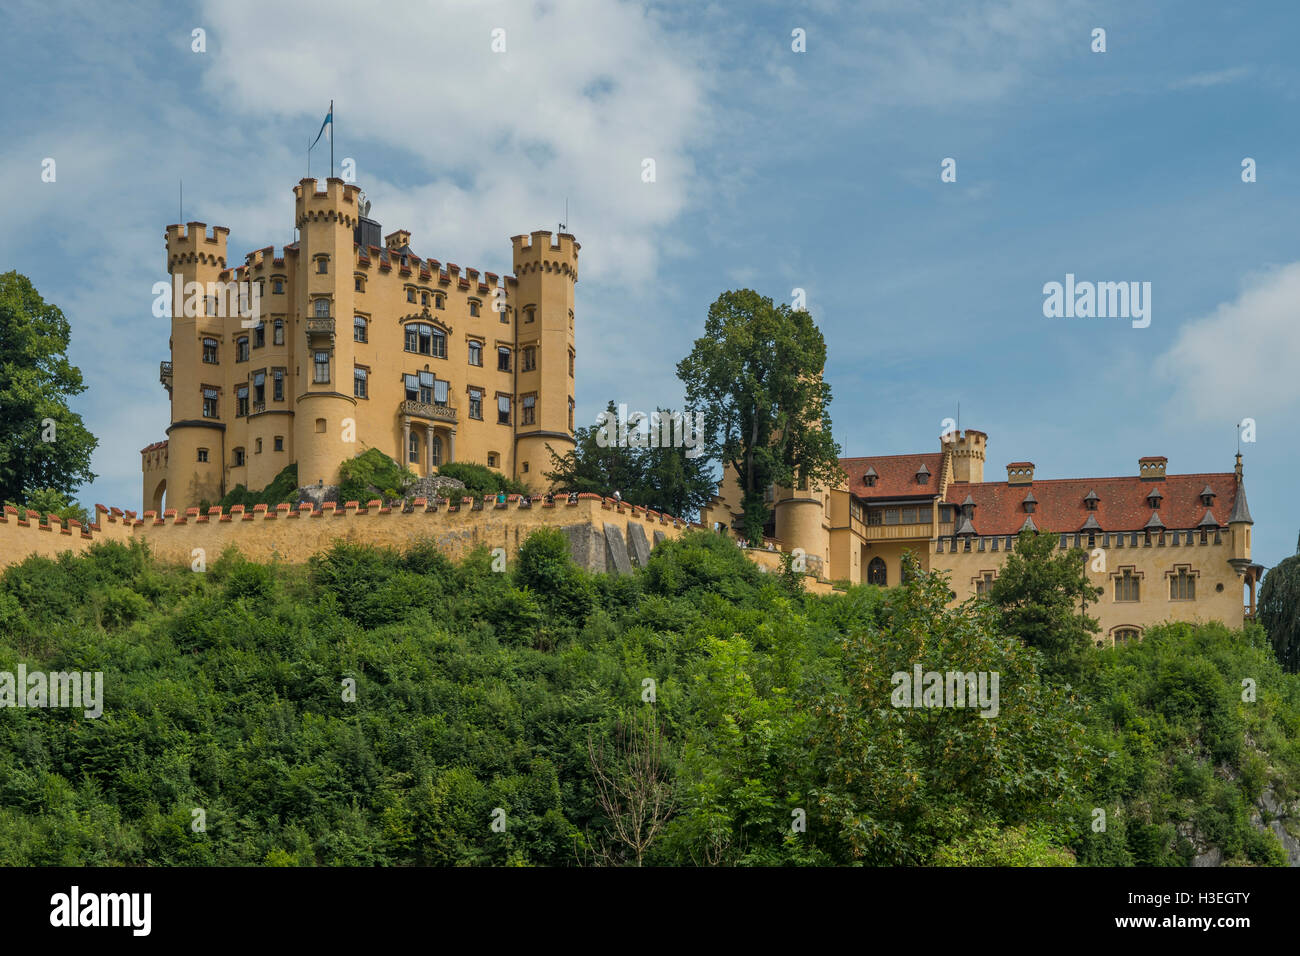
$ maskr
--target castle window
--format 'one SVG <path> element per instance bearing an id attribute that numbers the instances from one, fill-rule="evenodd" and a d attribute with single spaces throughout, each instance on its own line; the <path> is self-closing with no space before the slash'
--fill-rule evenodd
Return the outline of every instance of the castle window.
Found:
<path id="1" fill-rule="evenodd" d="M 283 279 L 272 279 L 273 294 L 283 294 L 284 290 L 284 284 Z"/>
<path id="2" fill-rule="evenodd" d="M 535 370 L 536 366 L 536 348 L 532 346 L 527 346 L 522 351 L 522 371 L 526 372 Z"/>
<path id="3" fill-rule="evenodd" d="M 433 404 L 444 407 L 448 404 L 449 394 L 449 381 L 438 379 L 432 377 L 432 396 Z"/>
<path id="4" fill-rule="evenodd" d="M 317 418 L 314 424 L 316 434 L 324 434 L 327 429 L 327 422 L 325 418 Z"/>
<path id="5" fill-rule="evenodd" d="M 421 292 L 421 306 L 429 306 L 429 296 L 427 292 Z"/>
<path id="6" fill-rule="evenodd" d="M 867 514 L 867 522 L 868 526 L 878 526 L 882 525 L 883 512 L 879 509 L 868 509 Z"/>
<path id="7" fill-rule="evenodd" d="M 367 383 L 368 385 L 368 370 L 363 367 L 354 367 L 354 397 L 361 398 L 368 398 Z"/>
<path id="8" fill-rule="evenodd" d="M 901 509 L 900 523 L 909 525 L 916 523 L 916 518 L 917 512 L 915 508 L 911 507 Z"/>
<path id="9" fill-rule="evenodd" d="M 941 505 L 939 509 L 939 519 L 941 523 L 951 523 L 953 520 L 953 510 L 952 506 L 946 505 Z"/>
<path id="10" fill-rule="evenodd" d="M 247 385 L 243 385 L 236 388 L 237 406 L 236 417 L 244 417 L 248 415 L 249 407 L 249 390 Z"/>
<path id="11" fill-rule="evenodd" d="M 407 301 L 410 303 L 416 303 L 416 293 L 414 289 L 407 288 Z"/>
<path id="12" fill-rule="evenodd" d="M 205 418 L 218 418 L 218 389 L 204 386 L 202 390 L 203 401 L 202 404 L 202 413 Z"/>
<path id="13" fill-rule="evenodd" d="M 881 557 L 877 556 L 872 558 L 868 565 L 867 576 L 867 583 L 883 587 L 887 586 L 887 570 L 886 563 Z"/>
<path id="14" fill-rule="evenodd" d="M 573 349 L 568 349 L 568 373 L 570 378 L 574 377 L 575 361 L 575 353 Z"/>
<path id="15" fill-rule="evenodd" d="M 245 463 L 245 450 L 242 448 L 235 448 L 232 453 L 233 457 L 233 463 L 234 467 L 242 467 Z"/>
<path id="16" fill-rule="evenodd" d="M 409 435 L 408 442 L 408 462 L 414 464 L 419 464 L 419 442 L 418 435 L 413 432 Z"/>
<path id="17" fill-rule="evenodd" d="M 364 280 L 360 277 L 354 277 L 354 292 L 364 292 Z"/>
<path id="18" fill-rule="evenodd" d="M 469 312 L 472 317 L 477 317 L 480 313 L 480 304 L 478 300 L 471 299 L 468 304 L 469 306 Z"/>
<path id="19" fill-rule="evenodd" d="M 1170 600 L 1195 600 L 1195 583 L 1196 573 L 1190 571 L 1188 567 L 1182 565 L 1174 572 L 1169 574 L 1170 588 Z"/>
<path id="20" fill-rule="evenodd" d="M 443 310 L 445 307 L 445 297 L 439 293 L 434 293 L 434 302 L 436 310 Z"/>
<path id="21" fill-rule="evenodd" d="M 404 384 L 405 396 L 407 401 L 419 401 L 419 387 L 417 375 L 412 374 L 404 374 Z"/>
<path id="22" fill-rule="evenodd" d="M 469 364 L 482 367 L 483 363 L 483 344 L 477 341 L 471 340 L 468 344 Z"/>
<path id="23" fill-rule="evenodd" d="M 255 453 L 258 454 L 262 453 L 263 448 L 262 445 L 263 440 L 259 437 L 260 438 L 255 439 Z"/>
<path id="24" fill-rule="evenodd" d="M 529 462 L 523 462 L 521 466 L 522 472 L 527 473 L 529 472 Z"/>
<path id="25" fill-rule="evenodd" d="M 209 364 L 218 364 L 218 343 L 216 339 L 210 338 L 204 338 L 202 341 L 202 362 Z"/>
<path id="26" fill-rule="evenodd" d="M 568 400 L 568 428 L 571 433 L 574 429 L 574 418 L 575 404 L 574 400 L 571 396 Z"/>
<path id="27" fill-rule="evenodd" d="M 274 345 L 280 346 L 284 345 L 284 322 L 281 318 L 274 321 L 273 332 L 274 330 L 273 341 Z"/>
<path id="28" fill-rule="evenodd" d="M 469 402 L 469 417 L 472 419 L 482 420 L 483 416 L 482 409 L 482 405 L 483 393 L 481 389 L 471 388 L 468 390 Z"/>
<path id="29" fill-rule="evenodd" d="M 314 382 L 317 384 L 328 384 L 330 381 L 330 375 L 329 352 L 324 350 L 314 352 Z"/>
<path id="30" fill-rule="evenodd" d="M 501 323 L 505 324 L 509 324 L 511 316 L 513 310 L 507 307 L 505 308 L 499 308 L 500 318 Z"/>
<path id="31" fill-rule="evenodd" d="M 319 298 L 314 301 L 313 309 L 315 317 L 329 318 L 330 314 L 330 301 L 326 298 Z"/>
<path id="32" fill-rule="evenodd" d="M 1140 629 L 1133 627 L 1119 627 L 1114 630 L 1113 635 L 1114 645 L 1120 646 L 1135 642 L 1140 638 Z"/>
<path id="33" fill-rule="evenodd" d="M 284 441 L 283 436 L 274 436 L 274 451 L 281 452 L 284 450 Z"/>
<path id="34" fill-rule="evenodd" d="M 536 395 L 528 395 L 523 397 L 522 402 L 522 425 L 531 425 L 535 424 L 535 415 Z"/>
<path id="35" fill-rule="evenodd" d="M 328 274 L 328 256 L 319 256 L 316 260 L 318 274 Z"/>
<path id="36" fill-rule="evenodd" d="M 498 370 L 507 372 L 511 371 L 511 349 L 503 346 L 498 348 Z"/>
<path id="37" fill-rule="evenodd" d="M 197 451 L 197 461 L 201 463 L 207 463 L 209 460 L 209 449 L 205 448 L 199 448 Z"/>
<path id="38" fill-rule="evenodd" d="M 488 467 L 498 467 L 499 454 L 495 452 L 488 452 Z"/>
<path id="39" fill-rule="evenodd" d="M 367 322 L 363 317 L 357 316 L 354 319 L 354 342 L 367 343 Z"/>
<path id="40" fill-rule="evenodd" d="M 433 357 L 446 358 L 447 356 L 446 334 L 441 329 L 432 328 L 431 354 Z"/>
<path id="41" fill-rule="evenodd" d="M 507 425 L 511 424 L 511 398 L 507 395 L 498 395 L 498 424 L 502 424 Z"/>
<path id="42" fill-rule="evenodd" d="M 1114 576 L 1115 586 L 1115 602 L 1135 602 L 1140 600 L 1140 579 L 1131 568 L 1126 568 Z"/>
<path id="43" fill-rule="evenodd" d="M 265 404 L 265 371 L 261 370 L 254 373 L 253 379 L 254 389 L 254 411 L 262 411 Z"/>
<path id="44" fill-rule="evenodd" d="M 431 451 L 432 465 L 436 467 L 442 465 L 441 456 L 442 444 L 440 436 L 435 435 L 432 439 L 431 444 Z"/>
<path id="45" fill-rule="evenodd" d="M 982 596 L 988 594 L 996 577 L 996 573 L 992 571 L 984 571 L 976 580 L 976 594 Z"/>
<path id="46" fill-rule="evenodd" d="M 273 401 L 278 402 L 284 401 L 284 390 L 285 370 L 282 368 L 275 368 L 272 373 L 273 385 Z"/>
<path id="47" fill-rule="evenodd" d="M 249 339 L 245 336 L 236 339 L 236 362 L 243 362 L 248 361 L 250 356 L 249 347 Z"/>
<path id="48" fill-rule="evenodd" d="M 889 525 L 895 525 L 899 524 L 899 509 L 895 508 L 886 508 L 884 511 L 884 524 Z"/>
<path id="49" fill-rule="evenodd" d="M 265 328 L 264 324 L 260 323 L 254 328 L 254 348 L 261 348 L 265 346 Z"/>
<path id="50" fill-rule="evenodd" d="M 525 323 L 532 323 L 535 319 L 535 306 L 530 305 L 523 308 L 524 320 Z"/>

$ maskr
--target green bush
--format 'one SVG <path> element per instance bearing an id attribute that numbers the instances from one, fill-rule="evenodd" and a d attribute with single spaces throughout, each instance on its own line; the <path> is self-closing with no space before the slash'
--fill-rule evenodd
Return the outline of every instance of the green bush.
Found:
<path id="1" fill-rule="evenodd" d="M 527 486 L 521 482 L 510 478 L 495 470 L 480 464 L 465 462 L 451 462 L 438 467 L 439 476 L 460 480 L 465 484 L 467 495 L 479 497 L 486 495 L 495 495 L 503 492 L 507 494 L 528 494 Z"/>
<path id="2" fill-rule="evenodd" d="M 377 449 L 371 448 L 340 466 L 339 498 L 342 502 L 357 501 L 363 504 L 376 498 L 387 501 L 401 498 L 409 485 L 417 476 Z"/>

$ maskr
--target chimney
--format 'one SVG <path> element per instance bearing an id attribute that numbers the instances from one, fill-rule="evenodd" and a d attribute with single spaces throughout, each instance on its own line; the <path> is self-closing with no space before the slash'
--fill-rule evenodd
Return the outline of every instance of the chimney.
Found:
<path id="1" fill-rule="evenodd" d="M 1147 456 L 1139 459 L 1139 474 L 1141 479 L 1156 481 L 1165 479 L 1166 475 L 1167 457 L 1163 456 Z"/>
<path id="2" fill-rule="evenodd" d="M 1035 465 L 1031 462 L 1015 462 L 1007 465 L 1007 481 L 1009 485 L 1032 485 Z"/>

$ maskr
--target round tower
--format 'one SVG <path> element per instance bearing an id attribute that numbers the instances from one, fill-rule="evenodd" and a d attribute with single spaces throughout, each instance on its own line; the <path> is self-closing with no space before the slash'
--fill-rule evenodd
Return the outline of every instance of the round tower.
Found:
<path id="1" fill-rule="evenodd" d="M 226 268 L 228 228 L 216 226 L 210 236 L 203 222 L 168 225 L 166 232 L 167 266 L 172 285 L 170 367 L 164 364 L 161 377 L 171 396 L 171 422 L 168 428 L 165 508 L 181 510 L 199 505 L 201 500 L 216 501 L 224 494 L 225 430 L 235 408 L 222 370 L 232 359 L 226 346 L 228 323 L 239 321 L 237 309 L 232 318 L 221 275 Z M 157 488 L 145 488 L 145 502 L 155 502 Z"/>
<path id="2" fill-rule="evenodd" d="M 295 222 L 300 232 L 296 257 L 297 280 L 293 285 L 290 355 L 295 356 L 286 384 L 294 412 L 291 439 L 280 453 L 263 446 L 264 452 L 276 455 L 276 470 L 291 461 L 297 460 L 299 486 L 338 484 L 340 463 L 355 456 L 360 449 L 354 438 L 356 400 L 353 396 L 354 343 L 350 328 L 354 304 L 354 231 L 358 224 L 358 186 L 331 176 L 319 192 L 316 179 L 304 178 L 295 188 Z"/>
<path id="3" fill-rule="evenodd" d="M 793 490 L 779 489 L 774 505 L 775 521 L 775 534 L 783 549 L 790 552 L 797 548 L 802 550 L 807 560 L 807 571 L 823 577 L 829 569 L 830 534 L 826 519 L 829 491 L 818 489 Z"/>
<path id="4" fill-rule="evenodd" d="M 515 348 L 512 417 L 514 431 L 513 462 L 502 462 L 505 470 L 537 492 L 545 489 L 544 473 L 552 468 L 549 447 L 562 456 L 574 447 L 575 356 L 574 289 L 577 280 L 579 244 L 571 234 L 536 231 L 527 236 L 512 236 L 514 283 L 507 300 L 514 317 Z"/>

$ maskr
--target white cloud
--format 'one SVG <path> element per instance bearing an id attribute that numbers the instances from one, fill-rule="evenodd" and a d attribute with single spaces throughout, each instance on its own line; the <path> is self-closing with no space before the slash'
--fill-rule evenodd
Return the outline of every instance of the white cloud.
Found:
<path id="1" fill-rule="evenodd" d="M 1173 388 L 1166 408 L 1184 419 L 1190 414 L 1203 424 L 1222 425 L 1225 419 L 1238 419 L 1285 411 L 1289 414 L 1300 402 L 1300 296 L 1300 261 L 1248 276 L 1237 299 L 1219 305 L 1212 313 L 1188 323 L 1168 350 L 1155 363 L 1156 374 Z"/>
<path id="2" fill-rule="evenodd" d="M 1251 68 L 1243 66 L 1239 66 L 1215 71 L 1200 72 L 1174 81 L 1170 84 L 1170 89 L 1179 90 L 1184 89 L 1207 88 L 1234 82 L 1245 77 L 1251 73 Z"/>
<path id="3" fill-rule="evenodd" d="M 490 269 L 508 254 L 508 236 L 557 225 L 569 200 L 569 226 L 583 243 L 584 275 L 619 281 L 644 281 L 654 275 L 658 258 L 655 231 L 669 227 L 688 202 L 693 172 L 689 151 L 703 134 L 704 75 L 682 35 L 672 35 L 640 4 L 600 2 L 554 4 L 451 2 L 432 10 L 385 5 L 360 16 L 353 0 L 268 5 L 252 0 L 204 4 L 210 42 L 204 85 L 232 111 L 253 121 L 281 120 L 287 110 L 299 127 L 303 111 L 324 113 L 331 97 L 336 103 L 336 158 L 355 156 L 359 179 L 385 229 L 408 228 L 421 255 Z M 413 168 L 416 181 L 399 183 L 390 156 Z M 641 182 L 642 159 L 655 159 L 657 182 Z M 323 171 L 329 148 L 323 139 L 313 155 L 313 169 Z M 493 30 L 504 29 L 505 52 L 492 52 Z"/>

